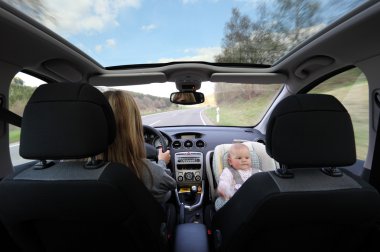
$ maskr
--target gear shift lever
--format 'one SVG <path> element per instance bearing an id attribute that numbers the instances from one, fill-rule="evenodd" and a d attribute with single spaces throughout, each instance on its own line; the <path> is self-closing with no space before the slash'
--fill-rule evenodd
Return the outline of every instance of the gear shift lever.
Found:
<path id="1" fill-rule="evenodd" d="M 192 187 L 191 185 L 191 195 L 195 198 L 197 191 L 198 191 L 197 186 L 193 185 Z"/>
<path id="2" fill-rule="evenodd" d="M 192 187 L 191 185 L 189 199 L 190 204 L 194 204 L 196 200 L 197 190 L 197 186 L 193 185 Z"/>

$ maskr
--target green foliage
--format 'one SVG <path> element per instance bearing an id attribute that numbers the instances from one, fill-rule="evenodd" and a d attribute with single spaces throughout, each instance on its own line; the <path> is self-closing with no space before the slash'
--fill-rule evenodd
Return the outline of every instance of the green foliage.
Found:
<path id="1" fill-rule="evenodd" d="M 18 128 L 16 129 L 10 130 L 9 135 L 9 142 L 11 143 L 18 142 L 20 139 L 20 129 Z"/>
<path id="2" fill-rule="evenodd" d="M 368 148 L 369 128 L 369 116 L 368 83 L 363 73 L 358 68 L 354 68 L 337 75 L 325 81 L 313 89 L 308 93 L 319 93 L 333 95 L 342 103 L 349 113 L 351 117 L 354 129 L 357 155 L 357 159 L 365 160 Z"/>
<path id="3" fill-rule="evenodd" d="M 220 110 L 220 121 L 216 122 L 216 112 L 215 108 L 211 108 L 206 111 L 206 115 L 214 124 L 228 126 L 240 125 L 243 126 L 251 126 L 255 125 L 259 122 L 276 95 L 283 86 L 279 84 L 275 85 L 261 85 L 253 84 L 251 85 L 243 84 L 218 83 L 215 85 L 217 104 Z"/>
<path id="4" fill-rule="evenodd" d="M 11 84 L 20 85 L 24 85 L 24 81 L 20 78 L 19 77 L 15 77 L 14 79 L 13 77 Z"/>
<path id="5" fill-rule="evenodd" d="M 17 77 L 15 77 L 12 81 L 10 86 L 9 95 L 9 109 L 15 113 L 21 116 L 24 110 L 25 106 L 32 94 L 36 88 L 34 87 L 26 86 L 22 85 L 24 84 L 23 80 Z"/>
<path id="6" fill-rule="evenodd" d="M 316 92 L 320 93 L 324 93 L 335 92 L 333 91 L 339 88 L 345 88 L 345 87 L 354 85 L 355 84 L 353 83 L 366 81 L 366 79 L 364 75 L 358 68 L 354 68 L 349 70 L 335 76 L 324 81 L 323 84 L 318 85 L 316 88 L 311 91 L 311 93 L 315 93 Z M 349 89 L 345 89 L 343 90 L 347 90 Z"/>
<path id="7" fill-rule="evenodd" d="M 309 30 L 318 23 L 319 17 L 318 15 L 321 4 L 319 0 L 277 0 L 275 6 L 274 14 L 272 14 L 280 19 L 277 26 L 276 31 L 282 34 L 286 39 L 286 47 L 293 47 L 301 42 L 309 36 Z"/>
<path id="8" fill-rule="evenodd" d="M 230 21 L 226 23 L 222 49 L 222 53 L 215 57 L 215 62 L 225 62 L 263 64 L 271 64 L 281 57 L 284 53 L 302 41 L 310 35 L 310 28 L 317 24 L 320 5 L 319 0 L 275 0 L 271 7 L 269 12 L 265 1 L 258 8 L 258 16 L 256 20 L 252 20 L 246 15 L 242 15 L 237 8 L 232 9 L 232 15 Z"/>
<path id="9" fill-rule="evenodd" d="M 279 89 L 282 85 L 278 84 L 269 85 L 255 84 L 242 84 L 220 83 L 215 83 L 215 94 L 216 104 L 219 106 L 226 104 L 228 105 L 236 101 L 247 100 L 262 99 L 260 98 L 269 94 L 273 95 L 277 93 Z"/>
<path id="10" fill-rule="evenodd" d="M 145 94 L 128 91 L 133 97 L 135 100 L 139 108 L 142 115 L 150 114 L 172 110 L 177 108 L 177 106 L 171 103 L 169 98 L 159 97 Z"/>

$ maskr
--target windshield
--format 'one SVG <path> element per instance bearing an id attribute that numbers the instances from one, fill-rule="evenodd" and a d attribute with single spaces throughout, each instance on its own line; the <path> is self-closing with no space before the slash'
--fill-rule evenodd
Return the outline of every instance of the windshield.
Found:
<path id="1" fill-rule="evenodd" d="M 145 85 L 122 87 L 110 87 L 113 89 L 119 89 L 126 90 L 131 93 L 138 105 L 142 115 L 143 123 L 147 125 L 156 127 L 165 126 L 196 125 L 240 126 L 253 126 L 258 123 L 281 89 L 283 85 L 279 84 L 249 84 L 227 83 L 213 83 L 209 82 L 203 83 L 201 89 L 196 90 L 205 94 L 205 102 L 197 105 L 180 105 L 171 103 L 169 99 L 170 93 L 178 91 L 173 83 L 168 82 Z M 103 91 L 110 88 L 100 87 L 98 88 Z"/>
<path id="2" fill-rule="evenodd" d="M 361 0 L 258 0 L 254 1 L 250 0 L 150 0 L 65 0 L 3 0 L 61 36 L 93 58 L 104 67 L 135 64 L 166 63 L 176 61 L 203 61 L 213 63 L 248 63 L 272 65 L 292 49 L 365 1 Z"/>

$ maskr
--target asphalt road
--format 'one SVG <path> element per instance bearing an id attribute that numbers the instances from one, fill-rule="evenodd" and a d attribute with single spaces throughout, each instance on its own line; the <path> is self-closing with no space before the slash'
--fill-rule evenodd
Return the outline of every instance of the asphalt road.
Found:
<path id="1" fill-rule="evenodd" d="M 143 124 L 145 124 L 153 127 L 173 125 L 210 125 L 212 124 L 202 113 L 205 108 L 197 108 L 193 109 L 178 110 L 150 115 L 144 116 L 142 118 Z M 14 166 L 30 161 L 31 160 L 26 160 L 19 156 L 19 143 L 10 144 L 10 153 L 12 162 Z"/>
<path id="2" fill-rule="evenodd" d="M 208 125 L 212 124 L 202 113 L 205 108 L 197 108 L 193 109 L 189 109 L 179 110 L 161 113 L 150 115 L 142 116 L 143 124 L 155 127 L 161 126 L 165 126 L 176 125 L 176 126 L 183 125 Z"/>
<path id="3" fill-rule="evenodd" d="M 14 144 L 10 144 L 10 152 L 12 163 L 14 166 L 25 163 L 30 161 L 32 160 L 26 160 L 19 156 L 19 143 L 12 143 Z"/>

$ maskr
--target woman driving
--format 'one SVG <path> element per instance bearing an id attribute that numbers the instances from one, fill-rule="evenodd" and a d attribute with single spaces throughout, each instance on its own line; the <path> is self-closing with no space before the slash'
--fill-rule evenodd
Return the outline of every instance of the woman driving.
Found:
<path id="1" fill-rule="evenodd" d="M 171 197 L 171 190 L 176 189 L 176 181 L 171 175 L 171 171 L 165 167 L 170 162 L 170 152 L 168 149 L 164 154 L 160 148 L 159 150 L 157 163 L 146 159 L 146 153 L 143 134 L 143 128 L 140 111 L 133 97 L 126 91 L 115 90 L 103 92 L 111 106 L 114 113 L 116 124 L 116 136 L 115 140 L 108 148 L 107 152 L 103 154 L 105 160 L 116 162 L 123 164 L 130 168 L 144 184 L 152 194 L 155 199 L 160 203 L 164 203 Z"/>

